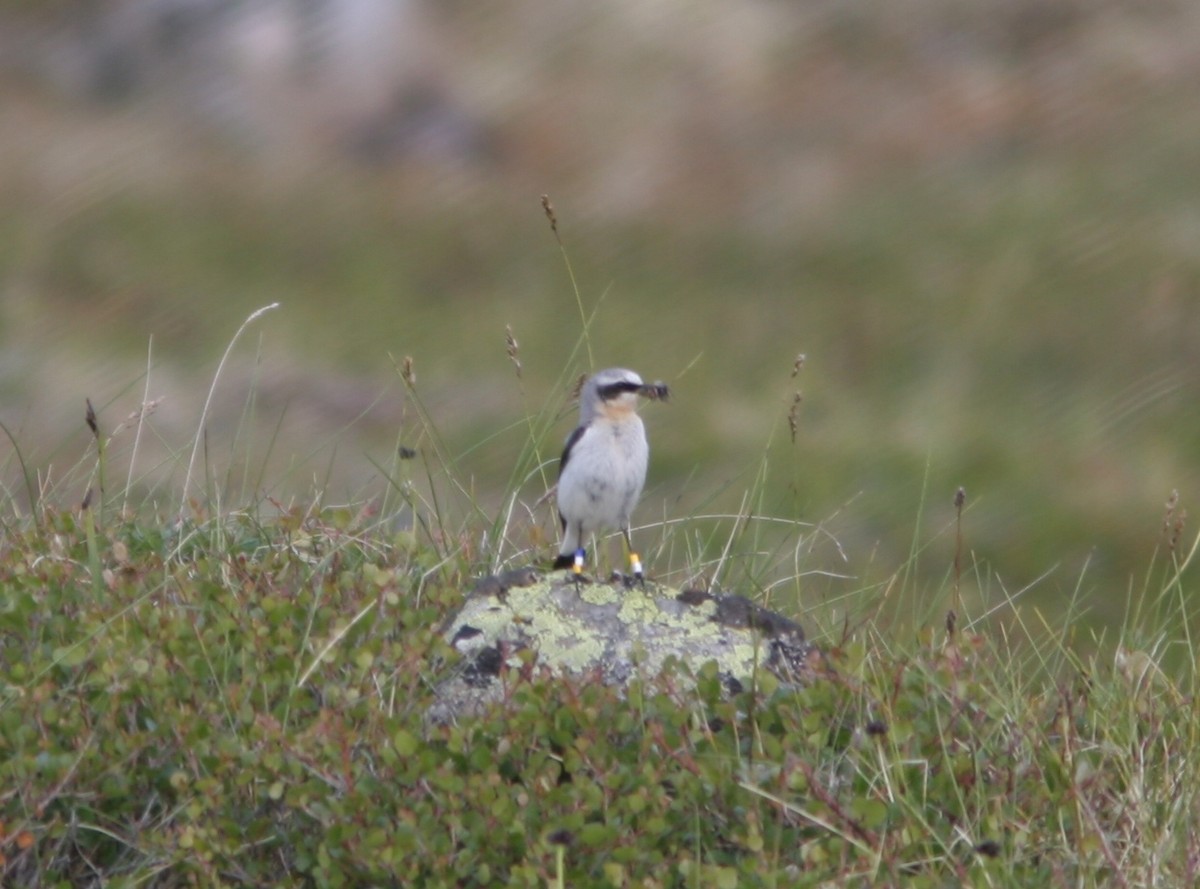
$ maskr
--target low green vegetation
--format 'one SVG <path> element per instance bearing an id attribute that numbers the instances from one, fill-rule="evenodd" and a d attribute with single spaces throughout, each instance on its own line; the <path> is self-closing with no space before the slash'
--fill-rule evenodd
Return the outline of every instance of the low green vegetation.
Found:
<path id="1" fill-rule="evenodd" d="M 1194 885 L 1200 860 L 1200 717 L 1196 702 L 1188 546 L 1178 504 L 1171 505 L 1162 548 L 1118 633 L 1079 640 L 1071 620 L 1058 624 L 991 590 L 990 571 L 953 532 L 954 563 L 941 585 L 925 585 L 911 568 L 928 546 L 918 530 L 907 560 L 843 597 L 791 610 L 825 651 L 825 660 L 802 688 L 767 677 L 729 698 L 717 674 L 667 675 L 622 697 L 592 681 L 552 683 L 510 675 L 511 698 L 489 715 L 445 727 L 423 719 L 440 680 L 459 665 L 438 632 L 476 574 L 538 558 L 519 522 L 488 518 L 441 457 L 431 428 L 417 455 L 385 469 L 388 485 L 360 504 L 288 506 L 262 501 L 223 507 L 206 482 L 167 510 L 123 508 L 113 454 L 93 447 L 67 478 L 93 485 L 84 507 L 64 505 L 57 489 L 41 490 L 32 514 L 8 496 L 0 545 L 0 882 L 7 886 L 836 886 L 853 885 L 1056 887 Z M 777 553 L 744 573 L 799 585 L 803 571 Z M 694 554 L 682 542 L 654 554 L 655 574 L 685 575 Z M 759 519 L 748 513 L 716 520 L 734 540 L 752 544 Z M 818 536 L 822 530 L 793 526 L 796 536 Z M 102 413 L 93 439 L 106 435 Z"/>

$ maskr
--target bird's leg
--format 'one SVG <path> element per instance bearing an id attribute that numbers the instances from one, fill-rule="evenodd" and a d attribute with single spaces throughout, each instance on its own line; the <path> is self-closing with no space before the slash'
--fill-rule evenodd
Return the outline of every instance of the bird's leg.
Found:
<path id="1" fill-rule="evenodd" d="M 630 534 L 627 527 L 623 532 L 624 547 L 626 552 L 630 567 L 632 576 L 627 582 L 627 586 L 631 586 L 635 581 L 643 590 L 645 587 L 645 581 L 642 564 L 639 555 L 633 548 Z"/>
<path id="2" fill-rule="evenodd" d="M 586 551 L 583 547 L 579 547 L 574 554 L 574 559 L 572 567 L 572 575 L 577 593 L 581 585 L 583 568 L 585 563 L 586 555 Z"/>

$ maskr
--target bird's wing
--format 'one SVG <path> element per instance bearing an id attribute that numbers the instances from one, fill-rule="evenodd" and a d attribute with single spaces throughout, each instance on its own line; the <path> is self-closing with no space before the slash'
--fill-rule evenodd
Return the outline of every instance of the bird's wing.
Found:
<path id="1" fill-rule="evenodd" d="M 560 480 L 564 469 L 568 463 L 574 448 L 586 431 L 586 426 L 581 425 L 573 430 L 567 440 L 562 454 L 560 460 L 559 473 L 558 473 Z"/>

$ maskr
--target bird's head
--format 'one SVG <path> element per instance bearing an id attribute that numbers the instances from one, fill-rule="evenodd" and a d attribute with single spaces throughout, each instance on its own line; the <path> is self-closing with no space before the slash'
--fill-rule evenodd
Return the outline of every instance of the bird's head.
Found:
<path id="1" fill-rule="evenodd" d="M 596 372 L 584 383 L 581 393 L 581 422 L 586 423 L 597 415 L 602 414 L 615 419 L 636 412 L 639 396 L 655 400 L 667 400 L 669 393 L 668 387 L 660 381 L 648 384 L 634 371 L 621 368 L 611 368 Z"/>

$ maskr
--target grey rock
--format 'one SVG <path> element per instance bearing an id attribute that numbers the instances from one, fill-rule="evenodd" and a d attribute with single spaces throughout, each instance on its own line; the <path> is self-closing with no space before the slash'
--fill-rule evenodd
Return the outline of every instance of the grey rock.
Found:
<path id="1" fill-rule="evenodd" d="M 430 724 L 444 724 L 477 715 L 503 700 L 516 683 L 534 678 L 574 678 L 600 682 L 623 689 L 634 679 L 654 679 L 672 659 L 683 668 L 682 674 L 695 673 L 708 662 L 715 662 L 726 688 L 734 693 L 749 685 L 755 675 L 765 669 L 787 683 L 801 683 L 823 668 L 820 650 L 808 640 L 799 624 L 744 597 L 691 590 L 680 591 L 649 583 L 645 589 L 619 582 L 575 584 L 566 571 L 545 579 L 530 568 L 479 579 L 460 611 L 443 626 L 444 638 L 463 658 L 437 686 L 436 699 L 425 716 Z"/>

